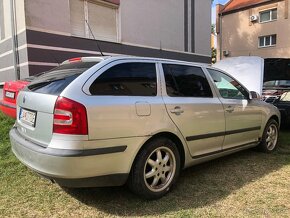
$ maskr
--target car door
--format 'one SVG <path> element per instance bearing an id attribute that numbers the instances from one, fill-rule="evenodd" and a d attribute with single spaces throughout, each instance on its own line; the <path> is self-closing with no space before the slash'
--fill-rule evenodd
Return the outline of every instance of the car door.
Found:
<path id="1" fill-rule="evenodd" d="M 225 114 L 226 123 L 226 127 L 225 138 L 223 146 L 223 150 L 245 145 L 255 142 L 259 141 L 259 134 L 261 127 L 262 117 L 260 108 L 253 102 L 255 101 L 249 99 L 249 94 L 247 90 L 237 81 L 231 77 L 220 71 L 213 69 L 208 69 L 209 72 L 212 78 L 217 90 L 220 95 L 220 99 L 223 105 Z"/>
<path id="2" fill-rule="evenodd" d="M 224 113 L 222 105 L 218 98 L 213 92 L 205 74 L 201 67 L 195 66 L 165 63 L 159 65 L 163 70 L 164 80 L 162 90 L 163 99 L 166 106 L 167 112 L 186 140 L 190 153 L 193 158 L 198 158 L 220 151 L 223 143 L 225 127 Z"/>

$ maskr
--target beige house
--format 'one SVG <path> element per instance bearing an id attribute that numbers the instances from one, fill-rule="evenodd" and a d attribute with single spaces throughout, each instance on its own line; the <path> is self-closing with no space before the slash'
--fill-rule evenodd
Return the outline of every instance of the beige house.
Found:
<path id="1" fill-rule="evenodd" d="M 218 60 L 228 57 L 245 56 L 259 56 L 265 58 L 290 58 L 290 20 L 289 13 L 290 9 L 288 0 L 231 0 L 225 5 L 217 5 L 217 55 Z"/>

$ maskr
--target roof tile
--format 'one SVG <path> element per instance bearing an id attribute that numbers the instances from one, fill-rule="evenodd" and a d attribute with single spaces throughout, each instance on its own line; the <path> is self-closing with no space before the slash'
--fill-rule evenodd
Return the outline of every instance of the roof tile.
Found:
<path id="1" fill-rule="evenodd" d="M 270 0 L 230 0 L 225 6 L 223 10 L 221 12 L 223 13 L 227 13 L 233 11 L 242 9 L 248 7 L 263 3 L 272 1 Z"/>

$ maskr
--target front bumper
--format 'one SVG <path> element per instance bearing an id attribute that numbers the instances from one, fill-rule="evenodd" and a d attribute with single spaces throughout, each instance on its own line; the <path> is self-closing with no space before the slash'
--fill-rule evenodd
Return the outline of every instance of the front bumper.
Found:
<path id="1" fill-rule="evenodd" d="M 44 177 L 54 181 L 63 186 L 70 187 L 86 187 L 109 186 L 117 186 L 122 185 L 126 182 L 129 172 L 128 165 L 130 165 L 129 158 L 123 158 L 126 154 L 127 146 L 119 146 L 85 150 L 75 150 L 61 149 L 45 148 L 38 145 L 27 140 L 21 136 L 16 128 L 12 128 L 10 131 L 10 139 L 12 147 L 12 150 L 16 157 L 24 164 L 31 169 Z"/>

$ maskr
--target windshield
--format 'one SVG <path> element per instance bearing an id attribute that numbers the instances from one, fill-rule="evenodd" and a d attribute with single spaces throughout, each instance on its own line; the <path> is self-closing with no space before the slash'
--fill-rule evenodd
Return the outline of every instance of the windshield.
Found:
<path id="1" fill-rule="evenodd" d="M 27 90 L 39 93 L 55 95 L 59 95 L 66 87 L 80 75 L 87 70 L 99 62 L 75 62 L 77 63 L 73 63 L 62 65 L 51 70 L 47 72 L 41 74 L 34 78 L 32 82 L 27 86 L 26 90 Z"/>

